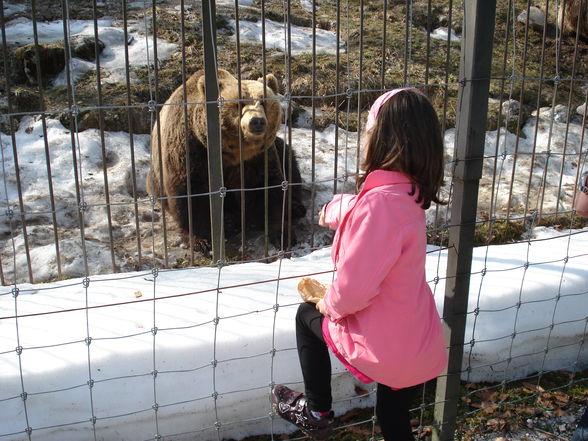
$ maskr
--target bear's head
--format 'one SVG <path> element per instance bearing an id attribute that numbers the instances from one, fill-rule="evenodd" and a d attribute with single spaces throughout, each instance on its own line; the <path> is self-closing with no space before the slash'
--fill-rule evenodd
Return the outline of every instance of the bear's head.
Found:
<path id="1" fill-rule="evenodd" d="M 226 70 L 218 69 L 219 92 L 223 103 L 220 110 L 220 118 L 222 138 L 223 160 L 225 165 L 238 165 L 241 160 L 245 161 L 258 155 L 273 144 L 281 122 L 282 116 L 278 93 L 279 93 L 279 85 L 276 78 L 272 73 L 256 80 L 241 80 L 240 85 L 238 80 Z M 205 96 L 205 79 L 203 75 L 198 82 L 201 96 Z"/>

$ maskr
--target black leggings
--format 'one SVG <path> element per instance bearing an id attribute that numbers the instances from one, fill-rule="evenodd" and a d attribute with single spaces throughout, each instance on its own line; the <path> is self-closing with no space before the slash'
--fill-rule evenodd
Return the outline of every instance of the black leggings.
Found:
<path id="1" fill-rule="evenodd" d="M 299 307 L 296 318 L 296 334 L 298 351 L 309 408 L 313 410 L 321 412 L 330 410 L 332 405 L 331 386 L 331 367 L 329 351 L 322 334 L 322 323 L 323 317 L 316 309 L 314 303 L 302 303 Z M 395 390 L 378 382 L 376 398 L 376 414 L 385 441 L 410 441 L 414 439 L 412 435 L 409 412 L 413 399 L 417 396 L 421 385 Z"/>

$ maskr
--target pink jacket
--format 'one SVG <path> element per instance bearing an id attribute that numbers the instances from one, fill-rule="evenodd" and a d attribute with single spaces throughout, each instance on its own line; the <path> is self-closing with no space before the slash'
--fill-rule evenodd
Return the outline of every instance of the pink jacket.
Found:
<path id="1" fill-rule="evenodd" d="M 323 321 L 323 333 L 328 344 L 343 361 L 355 368 L 350 370 L 363 381 L 371 380 L 396 388 L 409 387 L 437 377 L 447 366 L 447 354 L 443 331 L 432 294 L 425 277 L 426 231 L 424 210 L 415 201 L 415 197 L 408 194 L 411 190 L 410 180 L 403 173 L 377 170 L 369 174 L 359 195 L 337 195 L 325 208 L 325 222 L 336 231 L 332 248 L 332 257 L 337 271 L 335 280 L 325 295 L 324 303 L 326 315 L 330 318 Z"/>

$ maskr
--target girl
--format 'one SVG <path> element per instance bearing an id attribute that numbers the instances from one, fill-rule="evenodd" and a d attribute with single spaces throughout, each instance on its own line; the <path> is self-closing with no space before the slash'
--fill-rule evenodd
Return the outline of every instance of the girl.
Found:
<path id="1" fill-rule="evenodd" d="M 421 384 L 436 377 L 445 369 L 447 358 L 442 328 L 433 297 L 425 278 L 426 232 L 424 211 L 432 202 L 441 203 L 436 193 L 443 184 L 443 146 L 438 118 L 430 102 L 423 93 L 413 88 L 394 89 L 379 97 L 371 107 L 366 126 L 365 158 L 357 186 L 362 188 L 358 195 L 337 195 L 320 211 L 319 224 L 336 230 L 332 248 L 332 257 L 337 271 L 334 283 L 329 286 L 323 299 L 316 304 L 302 303 L 297 311 L 296 324 L 297 345 L 305 387 L 305 395 L 278 384 L 272 391 L 272 403 L 276 413 L 295 424 L 307 435 L 318 440 L 327 438 L 332 430 L 330 349 L 357 378 L 364 382 L 377 382 L 376 415 L 386 441 L 413 440 L 409 417 L 410 405 Z"/>

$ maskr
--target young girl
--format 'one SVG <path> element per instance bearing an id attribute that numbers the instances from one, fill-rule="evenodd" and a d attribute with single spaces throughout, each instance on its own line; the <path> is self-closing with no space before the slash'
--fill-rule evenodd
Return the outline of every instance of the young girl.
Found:
<path id="1" fill-rule="evenodd" d="M 330 436 L 333 421 L 329 348 L 358 379 L 364 382 L 377 382 L 376 415 L 386 441 L 413 440 L 409 417 L 410 406 L 421 384 L 438 376 L 446 367 L 447 357 L 442 328 L 433 297 L 425 277 L 426 236 L 425 211 L 432 202 L 441 203 L 436 193 L 443 184 L 443 146 L 438 118 L 430 102 L 422 92 L 414 88 L 394 89 L 379 97 L 371 107 L 366 126 L 365 158 L 357 186 L 362 188 L 358 195 L 338 195 L 321 210 L 319 224 L 336 230 L 332 248 L 332 255 L 337 277 L 317 304 L 301 303 L 296 318 L 297 345 L 305 387 L 305 395 L 280 385 L 274 387 L 271 395 L 274 411 L 282 417 L 294 423 L 307 435 L 319 441 Z"/>

